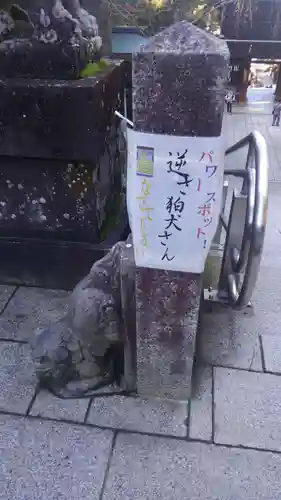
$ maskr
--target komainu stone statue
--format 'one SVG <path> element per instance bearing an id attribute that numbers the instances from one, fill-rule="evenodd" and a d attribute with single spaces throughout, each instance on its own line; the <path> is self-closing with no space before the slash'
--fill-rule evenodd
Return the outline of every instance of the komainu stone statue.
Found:
<path id="1" fill-rule="evenodd" d="M 59 321 L 47 328 L 39 328 L 34 332 L 31 344 L 36 372 L 42 384 L 60 389 L 66 386 L 69 390 L 78 389 L 86 390 L 98 385 L 104 381 L 110 383 L 117 377 L 113 372 L 117 369 L 121 375 L 123 364 L 124 319 L 122 314 L 121 293 L 121 271 L 123 255 L 128 256 L 128 251 L 133 252 L 133 248 L 130 239 L 126 242 L 118 242 L 112 248 L 102 259 L 94 263 L 88 275 L 77 284 L 70 296 L 66 314 Z M 129 278 L 128 273 L 126 273 L 126 282 Z M 133 283 L 127 284 L 133 289 Z"/>
<path id="2" fill-rule="evenodd" d="M 0 8 L 0 74 L 7 77 L 70 78 L 77 78 L 80 72 L 88 63 L 100 59 L 102 41 L 98 31 L 98 25 L 96 17 L 81 7 L 79 0 L 18 0 L 20 4 L 11 4 L 6 0 L 4 8 Z"/>
<path id="3" fill-rule="evenodd" d="M 34 30 L 33 37 L 45 43 L 54 43 L 60 39 L 69 40 L 73 34 L 79 40 L 82 36 L 95 40 L 99 49 L 101 43 L 101 39 L 96 39 L 98 36 L 98 27 L 96 18 L 81 7 L 79 0 L 43 0 L 40 2 L 36 1 L 32 3 L 24 1 L 20 2 L 27 5 L 27 9 L 21 6 L 13 3 L 8 11 L 0 10 L 0 35 L 3 40 L 9 33 L 12 35 L 17 34 L 16 27 L 23 27 L 23 23 L 29 25 L 31 30 Z"/>

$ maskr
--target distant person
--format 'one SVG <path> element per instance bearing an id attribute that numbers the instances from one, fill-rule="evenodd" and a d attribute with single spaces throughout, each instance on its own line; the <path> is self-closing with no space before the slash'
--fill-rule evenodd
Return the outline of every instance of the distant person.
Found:
<path id="1" fill-rule="evenodd" d="M 227 112 L 230 114 L 232 114 L 232 107 L 234 99 L 234 94 L 232 90 L 228 90 L 225 97 L 226 104 L 227 108 Z"/>
<path id="2" fill-rule="evenodd" d="M 273 112 L 272 110 L 273 119 L 272 126 L 279 126 L 280 124 L 281 105 L 281 104 L 280 100 L 276 100 L 275 104 L 274 102 Z"/>

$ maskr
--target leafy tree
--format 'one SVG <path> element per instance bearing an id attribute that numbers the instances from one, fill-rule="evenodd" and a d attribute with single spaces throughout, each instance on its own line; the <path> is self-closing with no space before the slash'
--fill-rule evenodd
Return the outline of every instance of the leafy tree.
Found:
<path id="1" fill-rule="evenodd" d="M 184 19 L 192 21 L 199 26 L 203 28 L 210 27 L 215 23 L 217 27 L 217 13 L 214 7 L 216 0 L 124 0 L 106 0 L 110 6 L 114 20 L 114 24 L 136 25 L 149 27 L 150 31 L 154 32 L 176 21 Z"/>

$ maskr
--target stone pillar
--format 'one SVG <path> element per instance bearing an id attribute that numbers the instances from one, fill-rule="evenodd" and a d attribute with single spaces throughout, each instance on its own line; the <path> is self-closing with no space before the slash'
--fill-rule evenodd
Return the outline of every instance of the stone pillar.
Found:
<path id="1" fill-rule="evenodd" d="M 224 103 L 224 83 L 227 77 L 229 54 L 226 43 L 186 22 L 182 21 L 168 28 L 151 39 L 133 55 L 133 122 L 136 131 L 151 134 L 164 134 L 163 139 L 167 136 L 180 136 L 209 138 L 220 136 L 221 131 Z M 201 291 L 202 275 L 178 271 L 138 267 L 136 271 L 136 325 L 137 347 L 137 390 L 140 395 L 171 399 L 186 400 L 190 395 L 192 370 Z M 186 247 L 186 260 L 190 250 Z"/>

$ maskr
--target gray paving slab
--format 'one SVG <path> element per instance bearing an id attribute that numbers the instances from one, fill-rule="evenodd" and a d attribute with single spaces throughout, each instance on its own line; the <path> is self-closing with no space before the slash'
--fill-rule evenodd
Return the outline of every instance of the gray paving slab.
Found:
<path id="1" fill-rule="evenodd" d="M 62 291 L 37 288 L 30 288 L 20 287 L 17 291 L 0 318 L 0 337 L 9 339 L 28 340 L 32 331 L 39 326 L 45 326 L 60 318 L 66 310 L 67 306 L 67 300 L 68 292 Z"/>
<path id="2" fill-rule="evenodd" d="M 262 261 L 262 265 L 271 267 L 279 270 L 279 275 L 280 277 L 281 263 L 281 221 L 279 215 L 280 207 L 281 187 L 281 183 L 277 182 L 269 184 L 269 199 L 268 216 L 265 240 L 263 251 Z"/>
<path id="3" fill-rule="evenodd" d="M 234 449 L 199 443 L 195 443 L 145 436 L 119 434 L 114 451 L 108 476 L 106 482 L 103 500 L 150 500 L 154 499 L 169 500 L 187 499 L 198 500 L 275 500 L 280 499 L 280 488 L 281 456 L 273 453 Z"/>
<path id="4" fill-rule="evenodd" d="M 281 275 L 281 269 L 267 265 L 268 266 L 261 266 L 257 283 L 252 297 L 252 301 L 255 311 L 256 315 L 260 314 L 281 313 L 281 295 L 280 291 Z M 281 329 L 281 323 L 280 326 Z"/>
<path id="5" fill-rule="evenodd" d="M 188 412 L 188 402 L 178 403 L 171 401 L 166 401 L 154 399 L 148 399 L 128 397 L 115 397 L 94 399 L 88 417 L 87 422 L 92 424 L 126 430 L 180 436 L 187 436 L 187 429 L 186 424 Z"/>
<path id="6" fill-rule="evenodd" d="M 267 335 L 261 337 L 264 356 L 265 370 L 269 372 L 277 373 L 281 373 L 281 335 Z M 281 325 L 280 328 L 281 331 Z"/>
<path id="7" fill-rule="evenodd" d="M 76 422 L 83 422 L 84 420 L 89 403 L 89 399 L 66 400 L 62 400 L 55 397 L 46 391 L 42 389 L 37 396 L 34 402 L 30 411 L 31 415 L 51 418 L 61 420 L 68 420 Z"/>
<path id="8" fill-rule="evenodd" d="M 224 307 L 214 304 L 207 304 L 201 310 L 200 324 L 197 336 L 197 355 L 198 359 L 207 364 L 256 370 L 262 372 L 262 366 L 261 357 L 258 340 L 258 336 L 261 332 L 260 329 L 261 325 L 259 319 L 257 322 L 252 308 L 248 308 L 242 311 L 235 311 L 228 307 Z"/>
<path id="9" fill-rule="evenodd" d="M 25 414 L 35 392 L 36 383 L 37 383 L 28 346 L 23 344 L 0 342 L 0 411 L 17 412 L 15 413 Z"/>
<path id="10" fill-rule="evenodd" d="M 5 285 L 0 285 L 0 313 L 6 305 L 8 301 L 14 292 L 16 288 L 17 287 Z"/>
<path id="11" fill-rule="evenodd" d="M 103 431 L 61 423 L 57 423 L 2 415 L 0 419 L 0 485 L 0 500 L 99 500 L 106 468 L 112 444 L 112 433 L 108 431 Z"/>
<path id="12" fill-rule="evenodd" d="M 271 113 L 263 105 L 258 107 L 251 105 L 252 106 L 241 108 L 235 108 L 232 116 L 225 115 L 223 126 L 223 132 L 228 146 L 233 144 L 254 130 L 260 131 L 265 137 L 267 141 L 270 158 L 269 179 L 272 180 L 281 180 L 281 153 L 280 128 L 275 127 L 271 127 Z M 229 167 L 229 161 L 227 166 L 230 168 L 244 167 L 245 161 L 241 152 L 236 153 L 231 155 L 230 160 L 232 167 Z"/>
<path id="13" fill-rule="evenodd" d="M 281 421 L 280 417 L 281 411 L 281 377 L 277 375 L 258 373 L 236 370 L 230 370 L 222 368 L 215 368 L 214 385 L 215 391 L 214 395 L 215 409 L 215 441 L 216 443 L 265 449 L 270 450 L 281 451 Z"/>
<path id="14" fill-rule="evenodd" d="M 262 367 L 258 337 L 267 335 L 274 336 L 281 335 L 281 324 L 280 320 L 281 306 L 280 286 L 281 278 L 281 260 L 279 268 L 276 257 L 274 261 L 270 258 L 271 265 L 262 264 L 256 288 L 252 297 L 253 308 L 249 310 L 237 311 L 212 306 L 213 312 L 202 314 L 201 327 L 198 334 L 198 357 L 207 363 L 261 371 Z M 275 231 L 273 222 L 271 220 L 269 231 Z M 272 255 L 279 255 L 278 251 L 272 249 Z M 281 244 L 281 236 L 278 232 L 278 236 Z M 265 250 L 269 247 L 265 244 Z"/>
<path id="15" fill-rule="evenodd" d="M 254 301 L 254 309 L 255 313 L 251 321 L 247 323 L 249 330 L 251 327 L 250 333 L 257 336 L 262 335 L 279 335 L 281 329 L 280 320 L 280 313 L 272 311 L 267 312 L 259 311 Z M 241 328 L 244 323 L 246 322 L 241 321 Z M 245 368 L 239 366 L 236 368 Z"/>
<path id="16" fill-rule="evenodd" d="M 212 439 L 212 367 L 203 365 L 197 362 L 194 367 L 193 376 L 193 385 L 192 398 L 190 404 L 189 437 L 193 439 L 210 440 Z"/>

